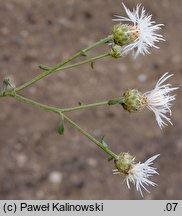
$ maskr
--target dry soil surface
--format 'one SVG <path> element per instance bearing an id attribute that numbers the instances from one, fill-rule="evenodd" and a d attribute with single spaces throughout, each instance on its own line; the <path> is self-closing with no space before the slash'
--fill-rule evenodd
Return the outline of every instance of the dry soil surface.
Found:
<path id="1" fill-rule="evenodd" d="M 107 155 L 77 131 L 66 123 L 64 136 L 59 135 L 56 129 L 60 119 L 56 115 L 22 103 L 10 98 L 0 98 L 0 199 L 142 199 L 133 187 L 129 190 L 123 180 L 122 176 L 112 174 L 113 162 L 107 163 Z M 112 18 L 114 14 L 125 15 L 120 0 L 65 0 L 38 0 L 0 0 L 0 82 L 5 77 L 9 76 L 16 85 L 21 84 L 41 73 L 37 66 L 41 63 L 50 65 L 54 65 L 79 50 L 111 33 L 113 26 Z M 129 0 L 124 2 L 131 9 L 141 2 L 157 23 L 164 23 L 165 25 L 161 32 L 167 41 L 159 43 L 160 49 L 151 49 L 151 55 L 141 56 L 134 60 L 131 55 L 121 59 L 108 58 L 97 62 L 92 70 L 90 65 L 84 65 L 79 68 L 66 71 L 51 75 L 29 88 L 21 92 L 21 94 L 43 103 L 60 107 L 68 107 L 77 105 L 79 101 L 89 103 L 105 100 L 120 96 L 129 88 L 136 88 L 143 92 L 152 89 L 158 79 L 167 71 L 175 74 L 170 82 L 174 85 L 181 87 L 182 67 L 182 45 L 181 41 L 182 29 L 182 0 L 156 0 L 150 1 L 146 0 L 136 1 Z M 128 152 L 136 157 L 136 161 L 144 161 L 155 154 L 161 154 L 155 164 L 160 174 L 152 179 L 159 185 L 149 189 L 151 193 L 144 193 L 144 199 L 182 199 L 182 135 L 181 130 L 182 124 L 181 117 L 182 97 L 181 88 L 176 92 L 177 98 L 172 108 L 173 113 L 172 118 L 173 125 L 160 130 L 154 118 L 154 114 L 146 109 L 136 114 L 130 114 L 124 111 L 121 106 L 103 107 L 70 113 L 71 118 L 98 139 L 105 135 L 105 140 L 115 153 Z M 102 53 L 109 47 L 106 45 L 91 52 L 92 57 Z"/>

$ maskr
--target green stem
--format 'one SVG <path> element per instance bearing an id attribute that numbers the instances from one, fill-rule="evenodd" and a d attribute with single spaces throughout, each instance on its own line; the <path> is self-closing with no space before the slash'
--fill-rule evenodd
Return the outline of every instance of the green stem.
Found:
<path id="1" fill-rule="evenodd" d="M 69 68 L 77 67 L 84 64 L 96 61 L 97 60 L 110 56 L 110 52 L 106 53 L 105 53 L 101 55 L 88 59 L 74 64 L 69 65 L 56 69 L 56 71 L 58 71 L 66 69 L 71 69 Z"/>
<path id="2" fill-rule="evenodd" d="M 16 93 L 17 92 L 24 89 L 25 88 L 33 84 L 41 79 L 54 72 L 69 62 L 81 55 L 83 55 L 83 53 L 85 53 L 94 48 L 100 45 L 109 41 L 109 39 L 110 41 L 112 37 L 111 35 L 93 44 L 85 49 L 82 50 L 70 57 L 64 61 L 51 68 L 47 71 L 45 71 L 41 74 L 29 81 L 24 84 L 19 86 L 20 87 L 15 88 Z"/>
<path id="3" fill-rule="evenodd" d="M 69 108 L 61 109 L 61 111 L 62 113 L 74 111 L 80 110 L 88 108 L 92 108 L 94 107 L 108 105 L 121 104 L 123 100 L 123 97 L 119 97 L 121 98 L 116 98 L 112 100 L 108 100 L 106 101 L 100 102 L 89 104 L 83 105 L 85 104 L 78 106 Z M 115 103 L 110 103 L 111 101 L 115 101 Z M 117 104 L 116 102 L 117 100 Z"/>
<path id="4" fill-rule="evenodd" d="M 58 70 L 67 63 L 79 56 L 82 55 L 87 54 L 85 53 L 96 47 L 102 44 L 107 42 L 112 39 L 112 35 L 107 36 L 109 37 L 104 38 L 93 44 L 87 48 L 80 51 L 66 60 L 65 62 L 57 65 L 58 66 L 56 70 Z M 40 69 L 42 66 L 46 68 L 41 68 L 44 70 L 49 71 L 53 68 L 51 67 L 49 67 L 44 65 L 40 65 Z"/>
<path id="5" fill-rule="evenodd" d="M 111 35 L 107 36 L 108 37 L 102 39 L 98 41 L 86 48 L 82 50 L 76 54 L 75 53 L 75 57 L 77 54 L 77 58 L 79 55 L 83 55 L 82 54 L 87 52 L 91 50 L 92 49 L 93 49 L 102 44 L 109 42 L 112 38 L 114 36 Z"/>
<path id="6" fill-rule="evenodd" d="M 74 107 L 63 109 L 61 109 L 61 111 L 62 113 L 74 111 L 83 109 L 95 107 L 100 106 L 108 105 L 108 101 L 102 101 L 104 102 L 100 102 L 91 104 L 82 105 Z"/>
<path id="7" fill-rule="evenodd" d="M 65 120 L 71 124 L 71 125 L 77 129 L 85 136 L 94 143 L 98 146 L 103 150 L 114 159 L 116 159 L 119 157 L 114 153 L 109 149 L 109 148 L 105 146 L 100 142 L 97 140 L 87 132 L 83 129 L 77 124 L 65 115 L 63 113 L 62 116 L 64 117 L 64 121 Z"/>
<path id="8" fill-rule="evenodd" d="M 116 159 L 119 157 L 116 154 L 111 151 L 108 147 L 103 145 L 102 143 L 97 140 L 87 132 L 78 125 L 64 114 L 62 113 L 61 109 L 57 108 L 42 104 L 33 100 L 27 98 L 22 96 L 15 93 L 14 95 L 12 94 L 7 94 L 6 96 L 14 97 L 16 99 L 25 103 L 30 104 L 32 105 L 48 111 L 56 113 L 60 115 L 68 122 L 74 127 L 80 131 L 81 133 L 98 146 L 108 154 L 114 159 Z"/>
<path id="9" fill-rule="evenodd" d="M 97 56 L 87 60 L 83 61 L 70 65 L 58 68 L 57 68 L 54 70 L 45 71 L 45 72 L 36 77 L 24 84 L 14 89 L 15 93 L 16 92 L 20 91 L 29 86 L 33 84 L 39 80 L 43 78 L 51 73 L 61 70 L 67 69 L 79 66 L 83 64 L 84 64 L 95 61 L 102 58 L 109 56 L 110 56 L 110 53 L 105 53 L 105 54 Z"/>
<path id="10" fill-rule="evenodd" d="M 58 115 L 61 111 L 61 109 L 54 107 L 46 105 L 43 104 L 30 99 L 22 96 L 15 93 L 14 95 L 8 95 L 12 97 L 13 97 L 18 100 L 28 104 L 31 104 L 32 105 L 40 108 L 46 110 L 56 113 L 58 113 Z"/>

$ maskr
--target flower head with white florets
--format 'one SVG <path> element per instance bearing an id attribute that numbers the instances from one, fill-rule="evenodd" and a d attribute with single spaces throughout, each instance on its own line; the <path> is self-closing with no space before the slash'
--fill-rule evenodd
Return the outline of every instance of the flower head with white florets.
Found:
<path id="1" fill-rule="evenodd" d="M 117 164 L 117 160 L 115 164 L 117 169 L 113 170 L 113 173 L 116 174 L 124 174 L 125 176 L 125 180 L 129 189 L 130 189 L 130 183 L 132 183 L 136 188 L 139 193 L 143 196 L 143 194 L 142 189 L 143 189 L 148 192 L 149 192 L 146 187 L 147 186 L 156 186 L 157 184 L 148 179 L 155 174 L 159 174 L 158 173 L 155 168 L 150 165 L 152 165 L 154 160 L 160 155 L 158 154 L 148 159 L 146 162 L 142 163 L 140 162 L 136 164 L 134 162 L 134 158 L 130 161 L 130 165 L 128 164 L 129 160 L 122 159 L 124 158 L 119 158 Z M 119 156 L 121 157 L 125 156 L 127 158 L 129 155 L 127 152 L 126 155 L 122 154 Z M 127 162 L 126 163 L 126 164 L 123 163 Z M 122 160 L 122 164 L 121 162 Z M 127 167 L 126 165 L 127 163 Z"/>
<path id="2" fill-rule="evenodd" d="M 120 26 L 118 25 L 114 28 L 113 39 L 114 39 L 114 43 L 121 46 L 121 53 L 126 54 L 131 51 L 133 51 L 135 57 L 139 55 L 139 54 L 143 54 L 144 55 L 150 53 L 148 49 L 152 47 L 159 48 L 154 44 L 157 42 L 164 40 L 162 35 L 156 33 L 156 31 L 161 29 L 162 24 L 155 24 L 155 21 L 152 21 L 152 15 L 150 15 L 146 14 L 146 11 L 139 3 L 133 11 L 131 11 L 122 3 L 128 17 L 118 16 L 116 14 L 114 21 L 118 21 L 122 24 Z M 118 30 L 121 36 L 121 30 L 119 30 L 119 28 L 123 30 L 125 36 L 124 38 L 126 42 L 126 44 L 122 43 L 117 43 L 118 41 Z M 129 22 L 133 24 L 131 25 L 127 25 L 122 23 L 124 22 Z M 127 36 L 129 40 L 126 40 Z M 121 42 L 123 39 L 123 33 L 122 38 Z"/>
<path id="3" fill-rule="evenodd" d="M 179 88 L 177 87 L 172 88 L 171 85 L 172 84 L 163 84 L 166 80 L 170 78 L 173 74 L 168 75 L 168 73 L 165 73 L 158 81 L 156 84 L 154 89 L 143 94 L 143 97 L 146 98 L 146 102 L 147 106 L 148 109 L 154 112 L 157 122 L 160 128 L 161 128 L 167 125 L 167 123 L 163 120 L 165 120 L 171 124 L 173 124 L 172 123 L 169 117 L 165 116 L 168 112 L 170 116 L 172 115 L 171 108 L 172 104 L 171 103 L 174 99 L 175 101 L 175 95 L 170 95 L 170 93 Z"/>
<path id="4" fill-rule="evenodd" d="M 137 90 L 135 89 L 128 90 L 123 96 L 123 100 L 121 104 L 126 111 L 131 112 L 136 112 L 140 111 L 145 107 L 154 112 L 156 119 L 157 123 L 162 130 L 162 127 L 167 126 L 168 121 L 171 125 L 172 123 L 170 118 L 169 116 L 168 118 L 168 113 L 170 117 L 172 115 L 171 107 L 172 105 L 171 101 L 175 100 L 175 95 L 171 95 L 170 93 L 179 88 L 177 87 L 171 87 L 171 84 L 163 84 L 166 80 L 170 78 L 173 74 L 168 75 L 168 73 L 165 73 L 157 82 L 154 89 L 143 94 Z"/>

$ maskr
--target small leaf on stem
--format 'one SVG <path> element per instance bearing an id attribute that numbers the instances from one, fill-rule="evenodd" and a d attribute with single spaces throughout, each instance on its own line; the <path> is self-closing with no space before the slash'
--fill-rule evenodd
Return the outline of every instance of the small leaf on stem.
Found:
<path id="1" fill-rule="evenodd" d="M 13 87 L 10 82 L 10 79 L 9 78 L 5 78 L 3 81 L 2 87 L 2 91 L 3 93 L 6 92 L 8 86 Z"/>
<path id="2" fill-rule="evenodd" d="M 103 145 L 103 146 L 108 147 L 107 143 L 104 141 L 105 135 L 103 137 L 102 135 L 101 142 Z"/>
<path id="3" fill-rule="evenodd" d="M 83 103 L 79 101 L 78 104 L 80 106 L 84 105 L 83 104 Z"/>
<path id="4" fill-rule="evenodd" d="M 39 68 L 45 71 L 48 71 L 52 68 L 48 67 L 50 66 L 42 65 L 43 64 L 39 65 Z"/>
<path id="5" fill-rule="evenodd" d="M 64 133 L 64 120 L 63 117 L 58 126 L 58 129 L 57 130 L 60 135 L 63 135 Z"/>
<path id="6" fill-rule="evenodd" d="M 94 69 L 94 62 L 91 62 L 91 68 Z"/>
<path id="7" fill-rule="evenodd" d="M 123 98 L 114 98 L 116 99 L 112 99 L 108 101 L 108 105 L 122 104 L 123 102 Z"/>
<path id="8" fill-rule="evenodd" d="M 88 54 L 84 51 L 82 49 L 81 54 L 83 56 L 88 56 Z"/>
<path id="9" fill-rule="evenodd" d="M 114 159 L 114 158 L 115 157 L 111 156 L 107 159 L 109 163 L 111 161 Z"/>

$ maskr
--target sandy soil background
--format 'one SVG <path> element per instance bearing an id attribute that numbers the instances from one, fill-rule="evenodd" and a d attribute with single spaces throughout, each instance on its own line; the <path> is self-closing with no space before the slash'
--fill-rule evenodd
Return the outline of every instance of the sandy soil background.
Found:
<path id="1" fill-rule="evenodd" d="M 0 199 L 142 199 L 134 188 L 128 190 L 121 177 L 112 174 L 113 164 L 107 162 L 105 153 L 100 150 L 73 128 L 66 124 L 65 135 L 61 137 L 56 130 L 59 120 L 56 115 L 16 101 L 12 99 L 0 99 Z M 18 85 L 36 76 L 40 71 L 37 66 L 40 63 L 53 65 L 91 43 L 108 35 L 112 30 L 113 25 L 112 18 L 114 14 L 125 15 L 120 0 L 65 0 L 5 0 L 0 0 L 0 82 L 5 77 L 9 76 Z M 159 44 L 161 50 L 155 49 L 151 50 L 152 54 L 133 60 L 131 56 L 116 60 L 111 58 L 99 61 L 92 70 L 88 64 L 77 69 L 69 70 L 55 74 L 46 78 L 35 85 L 21 92 L 21 94 L 47 104 L 62 107 L 76 106 L 79 101 L 89 103 L 105 100 L 122 95 L 127 88 L 137 88 L 143 92 L 152 89 L 157 79 L 167 71 L 175 74 L 171 80 L 172 84 L 181 87 L 182 67 L 182 45 L 181 41 L 182 29 L 182 0 L 156 0 L 150 1 L 146 0 L 136 1 L 129 0 L 124 2 L 131 9 L 141 2 L 146 8 L 148 12 L 153 14 L 153 18 L 158 23 L 165 23 L 162 33 L 167 41 Z M 155 164 L 160 174 L 152 179 L 159 185 L 150 189 L 150 194 L 145 193 L 144 199 L 182 199 L 182 135 L 181 131 L 182 123 L 181 119 L 182 95 L 181 90 L 177 90 L 177 99 L 174 103 L 172 121 L 175 126 L 169 126 L 161 131 L 157 125 L 153 114 L 147 109 L 137 114 L 130 114 L 126 112 L 119 106 L 98 108 L 71 113 L 69 116 L 97 138 L 106 135 L 106 141 L 116 154 L 122 151 L 129 152 L 139 161 L 143 161 L 155 154 L 161 154 Z M 92 51 L 92 55 L 96 55 L 108 49 L 108 46 Z"/>

